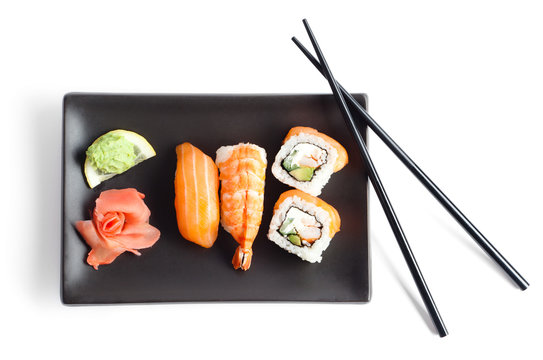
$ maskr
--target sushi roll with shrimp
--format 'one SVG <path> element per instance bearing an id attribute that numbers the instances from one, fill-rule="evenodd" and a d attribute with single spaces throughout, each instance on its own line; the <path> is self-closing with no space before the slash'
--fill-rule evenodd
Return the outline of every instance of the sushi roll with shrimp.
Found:
<path id="1" fill-rule="evenodd" d="M 336 209 L 322 200 L 298 190 L 290 190 L 281 194 L 274 207 L 274 211 L 267 238 L 282 248 L 306 261 L 313 263 L 322 261 L 322 254 L 329 245 L 332 238 L 340 229 L 340 218 Z"/>
<path id="2" fill-rule="evenodd" d="M 329 180 L 332 174 L 342 169 L 348 162 L 348 156 L 344 147 L 335 140 L 326 135 L 321 133 L 314 129 L 309 127 L 294 127 L 288 133 L 278 153 L 272 166 L 272 174 L 280 181 L 314 196 L 320 195 L 322 189 Z"/>

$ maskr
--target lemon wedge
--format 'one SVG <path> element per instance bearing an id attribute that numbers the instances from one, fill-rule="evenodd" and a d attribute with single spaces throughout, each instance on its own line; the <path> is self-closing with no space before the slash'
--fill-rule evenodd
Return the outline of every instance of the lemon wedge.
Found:
<path id="1" fill-rule="evenodd" d="M 116 129 L 104 134 L 95 140 L 88 149 L 86 159 L 84 165 L 84 172 L 88 185 L 93 188 L 102 182 L 111 178 L 156 155 L 155 150 L 144 137 L 134 132 L 120 129 Z M 98 157 L 106 159 L 97 163 Z M 117 146 L 121 143 L 121 147 Z"/>

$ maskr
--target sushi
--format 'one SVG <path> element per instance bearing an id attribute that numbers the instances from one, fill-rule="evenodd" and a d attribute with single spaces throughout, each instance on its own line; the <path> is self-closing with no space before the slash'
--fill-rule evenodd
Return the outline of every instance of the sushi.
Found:
<path id="1" fill-rule="evenodd" d="M 274 211 L 267 238 L 282 248 L 306 261 L 313 263 L 321 262 L 323 253 L 329 245 L 331 240 L 340 229 L 341 222 L 340 217 L 335 208 L 318 198 L 298 190 L 289 190 L 281 194 L 274 207 Z"/>
<path id="2" fill-rule="evenodd" d="M 233 146 L 223 146 L 217 150 L 216 161 L 220 173 L 219 178 L 221 182 L 220 198 L 221 196 L 220 213 L 221 223 L 224 229 L 229 232 L 239 245 L 236 250 L 232 262 L 235 269 L 249 270 L 252 258 L 252 245 L 258 232 L 262 217 L 264 198 L 265 175 L 267 163 L 265 150 L 256 145 L 241 143 Z"/>
<path id="3" fill-rule="evenodd" d="M 272 174 L 280 181 L 314 196 L 320 195 L 323 188 L 329 180 L 332 174 L 342 169 L 348 162 L 348 156 L 344 147 L 335 140 L 326 135 L 321 133 L 314 129 L 309 127 L 294 127 L 288 133 L 278 153 L 272 166 Z"/>
<path id="4" fill-rule="evenodd" d="M 218 169 L 213 160 L 196 147 L 186 142 L 176 147 L 177 161 L 177 168 L 174 182 L 175 188 L 175 205 L 178 227 L 182 237 L 205 248 L 210 248 L 214 243 L 217 237 L 219 222 L 219 199 L 218 195 L 219 185 Z"/>

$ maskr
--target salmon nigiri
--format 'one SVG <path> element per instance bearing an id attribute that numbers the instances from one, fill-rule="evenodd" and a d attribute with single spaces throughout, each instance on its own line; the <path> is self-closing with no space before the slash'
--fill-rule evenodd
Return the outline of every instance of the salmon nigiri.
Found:
<path id="1" fill-rule="evenodd" d="M 190 143 L 184 143 L 176 147 L 177 159 L 177 168 L 175 178 L 175 206 L 179 230 L 183 238 L 209 249 L 214 243 L 217 237 L 219 221 L 219 201 L 218 194 L 219 184 L 218 169 L 212 159 Z"/>
<path id="2" fill-rule="evenodd" d="M 224 229 L 232 235 L 239 245 L 233 258 L 232 263 L 235 269 L 249 270 L 252 257 L 252 245 L 258 232 L 262 217 L 264 197 L 265 174 L 267 163 L 265 150 L 253 144 L 239 144 L 234 146 L 225 146 L 218 149 L 216 160 L 220 172 L 221 190 L 221 223 Z"/>

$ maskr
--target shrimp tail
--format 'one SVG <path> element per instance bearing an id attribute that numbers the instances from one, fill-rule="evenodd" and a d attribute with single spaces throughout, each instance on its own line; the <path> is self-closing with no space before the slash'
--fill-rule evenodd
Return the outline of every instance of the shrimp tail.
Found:
<path id="1" fill-rule="evenodd" d="M 253 253 L 252 249 L 242 248 L 241 244 L 240 246 L 237 247 L 236 251 L 232 260 L 232 262 L 234 269 L 238 269 L 240 268 L 245 271 L 248 270 L 251 264 L 252 257 Z"/>

